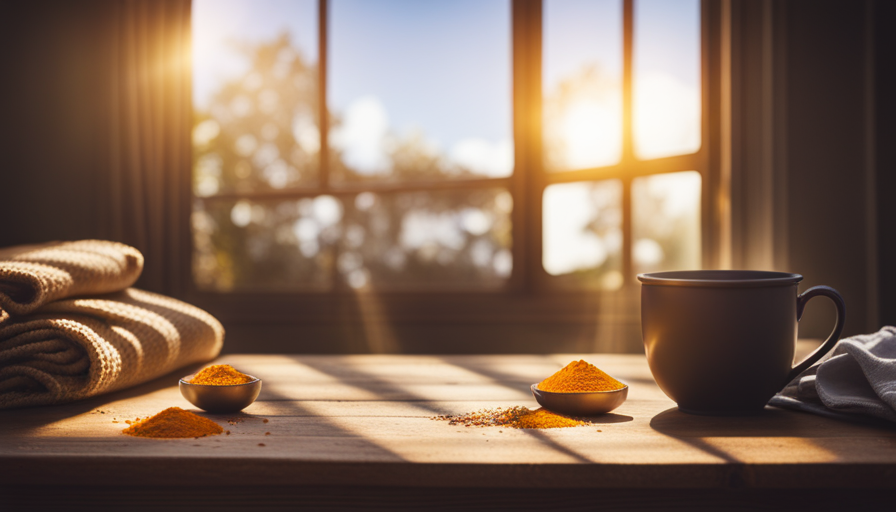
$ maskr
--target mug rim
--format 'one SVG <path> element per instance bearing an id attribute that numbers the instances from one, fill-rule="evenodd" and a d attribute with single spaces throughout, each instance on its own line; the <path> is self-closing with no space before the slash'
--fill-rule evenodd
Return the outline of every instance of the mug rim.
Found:
<path id="1" fill-rule="evenodd" d="M 763 287 L 795 285 L 804 279 L 801 274 L 769 271 L 745 270 L 688 270 L 684 271 L 669 271 L 638 274 L 637 279 L 645 285 L 704 287 Z"/>

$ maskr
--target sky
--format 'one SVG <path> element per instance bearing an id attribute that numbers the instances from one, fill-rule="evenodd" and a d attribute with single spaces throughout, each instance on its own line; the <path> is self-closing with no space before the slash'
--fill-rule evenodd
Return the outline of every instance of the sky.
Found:
<path id="1" fill-rule="evenodd" d="M 289 32 L 293 40 L 306 62 L 316 62 L 318 52 L 317 37 L 317 0 L 194 0 L 192 9 L 193 43 L 193 101 L 198 108 L 206 108 L 211 96 L 223 81 L 242 75 L 248 68 L 248 62 L 233 51 L 232 42 L 248 42 L 269 41 L 285 31 Z"/>
<path id="2" fill-rule="evenodd" d="M 509 0 L 454 0 L 447 2 L 408 0 L 335 0 L 331 2 L 330 47 L 330 105 L 344 112 L 357 98 L 376 96 L 386 108 L 391 124 L 401 131 L 419 127 L 435 140 L 448 145 L 472 136 L 495 140 L 511 136 L 511 45 Z"/>
<path id="3" fill-rule="evenodd" d="M 547 0 L 544 5 L 544 23 L 543 84 L 546 89 L 552 89 L 564 78 L 577 72 L 584 62 L 596 62 L 601 70 L 620 80 L 622 76 L 622 27 L 623 17 L 621 0 Z"/>

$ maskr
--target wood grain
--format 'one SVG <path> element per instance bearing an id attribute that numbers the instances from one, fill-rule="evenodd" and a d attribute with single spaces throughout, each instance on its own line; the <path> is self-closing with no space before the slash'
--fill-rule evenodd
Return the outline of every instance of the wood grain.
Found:
<path id="1" fill-rule="evenodd" d="M 238 415 L 205 415 L 221 423 L 232 434 L 199 439 L 165 440 L 134 438 L 121 434 L 125 420 L 152 415 L 171 405 L 196 410 L 180 396 L 175 374 L 134 389 L 69 405 L 0 412 L 0 480 L 6 486 L 357 486 L 400 488 L 633 489 L 886 489 L 896 486 L 896 430 L 887 426 L 855 424 L 772 408 L 755 417 L 711 418 L 681 414 L 654 384 L 642 355 L 578 355 L 536 356 L 292 356 L 230 355 L 219 360 L 264 379 L 260 400 Z M 631 385 L 629 400 L 613 413 L 593 419 L 594 425 L 569 429 L 525 430 L 453 426 L 432 416 L 514 405 L 537 407 L 527 387 L 580 356 Z"/>

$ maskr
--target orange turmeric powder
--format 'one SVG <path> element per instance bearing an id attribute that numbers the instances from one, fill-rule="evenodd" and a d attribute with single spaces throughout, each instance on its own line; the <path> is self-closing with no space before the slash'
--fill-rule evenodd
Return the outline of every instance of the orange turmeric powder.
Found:
<path id="1" fill-rule="evenodd" d="M 554 413 L 546 409 L 540 408 L 534 411 L 522 406 L 505 408 L 485 409 L 471 413 L 458 415 L 437 416 L 430 419 L 448 421 L 450 425 L 462 425 L 466 427 L 475 427 L 498 426 L 520 429 L 541 429 L 575 427 L 589 424 L 589 422 Z"/>
<path id="2" fill-rule="evenodd" d="M 565 367 L 538 384 L 538 390 L 557 393 L 570 393 L 619 390 L 625 385 L 584 360 L 571 362 Z"/>
<path id="3" fill-rule="evenodd" d="M 223 433 L 223 428 L 213 421 L 177 407 L 170 407 L 151 417 L 135 423 L 121 432 L 132 436 L 154 438 L 178 438 L 201 437 Z"/>
<path id="4" fill-rule="evenodd" d="M 189 382 L 191 384 L 206 385 L 223 386 L 244 384 L 255 380 L 254 378 L 238 371 L 229 365 L 213 365 L 205 368 L 196 374 Z"/>

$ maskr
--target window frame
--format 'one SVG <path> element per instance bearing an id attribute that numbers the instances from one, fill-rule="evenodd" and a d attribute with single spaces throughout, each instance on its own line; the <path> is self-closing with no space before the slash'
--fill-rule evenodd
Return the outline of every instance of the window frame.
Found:
<path id="1" fill-rule="evenodd" d="M 397 326 L 463 325 L 472 338 L 482 339 L 482 351 L 495 351 L 490 340 L 497 326 L 554 327 L 572 324 L 574 332 L 604 333 L 592 350 L 615 352 L 640 351 L 639 286 L 632 273 L 631 242 L 631 183 L 635 177 L 690 170 L 701 173 L 701 237 L 703 268 L 718 268 L 726 264 L 730 225 L 726 209 L 730 195 L 727 186 L 720 129 L 726 119 L 723 112 L 722 83 L 724 52 L 718 51 L 725 38 L 723 20 L 724 0 L 701 0 L 701 146 L 697 153 L 640 161 L 635 156 L 631 134 L 631 89 L 634 0 L 622 0 L 624 29 L 623 146 L 621 162 L 611 166 L 552 173 L 545 171 L 542 155 L 542 78 L 541 74 L 543 13 L 542 0 L 511 0 L 512 66 L 512 108 L 515 167 L 511 177 L 416 182 L 364 183 L 330 186 L 327 168 L 328 146 L 326 98 L 328 0 L 318 0 L 318 42 L 321 143 L 320 186 L 240 193 L 220 193 L 208 198 L 189 195 L 191 201 L 296 199 L 321 195 L 353 196 L 363 192 L 392 193 L 416 191 L 505 187 L 515 200 L 511 215 L 513 269 L 505 286 L 495 289 L 462 291 L 418 290 L 358 291 L 335 284 L 327 291 L 213 291 L 199 289 L 192 280 L 193 245 L 189 215 L 193 208 L 186 208 L 186 234 L 179 260 L 185 278 L 180 295 L 219 317 L 238 336 L 237 349 L 259 351 L 329 351 L 327 345 L 343 352 L 346 345 L 337 341 L 364 331 L 369 352 L 409 351 L 401 340 L 410 336 Z M 542 266 L 542 199 L 545 188 L 551 184 L 614 178 L 623 180 L 623 287 L 613 291 L 558 289 Z M 318 345 L 298 346 L 283 340 L 255 346 L 254 334 L 295 339 L 295 333 L 313 324 L 324 337 Z M 449 352 L 465 345 L 437 343 L 428 351 Z M 370 338 L 386 340 L 378 346 L 371 345 Z M 357 328 L 345 330 L 346 323 Z"/>

